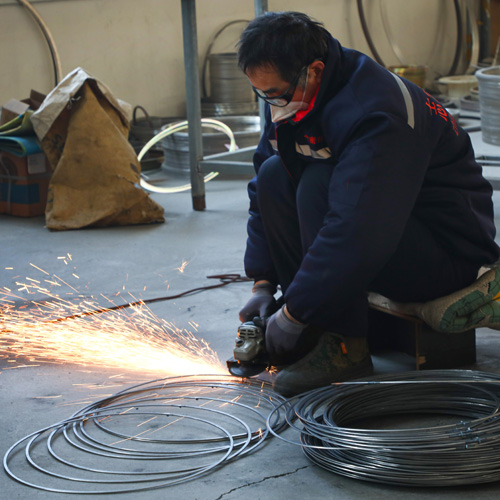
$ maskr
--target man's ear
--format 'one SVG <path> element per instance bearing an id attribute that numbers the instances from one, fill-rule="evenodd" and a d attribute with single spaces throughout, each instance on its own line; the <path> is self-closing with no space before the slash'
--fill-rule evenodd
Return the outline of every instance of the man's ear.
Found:
<path id="1" fill-rule="evenodd" d="M 318 60 L 311 63 L 310 68 L 310 77 L 313 77 L 315 83 L 319 84 L 321 81 L 322 76 L 325 66 L 324 62 L 319 60 Z"/>

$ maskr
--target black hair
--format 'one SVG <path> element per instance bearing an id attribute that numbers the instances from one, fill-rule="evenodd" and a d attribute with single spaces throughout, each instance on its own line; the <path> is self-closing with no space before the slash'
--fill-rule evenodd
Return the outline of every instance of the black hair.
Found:
<path id="1" fill-rule="evenodd" d="M 324 60 L 327 53 L 327 41 L 330 35 L 321 23 L 310 18 L 305 14 L 297 12 L 269 12 L 252 20 L 242 34 L 238 46 L 238 66 L 245 72 L 249 69 L 270 65 L 274 67 L 284 81 L 291 82 L 301 69 L 316 60 Z"/>

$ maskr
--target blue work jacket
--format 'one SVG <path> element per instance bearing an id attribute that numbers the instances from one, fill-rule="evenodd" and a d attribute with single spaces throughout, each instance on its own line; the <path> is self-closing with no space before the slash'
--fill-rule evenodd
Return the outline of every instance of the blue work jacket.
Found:
<path id="1" fill-rule="evenodd" d="M 267 105 L 265 129 L 254 157 L 255 171 L 269 156 L 278 155 L 292 178 L 298 179 L 302 168 L 313 162 L 333 163 L 328 197 L 329 209 L 323 226 L 306 254 L 293 281 L 286 291 L 285 300 L 290 313 L 301 322 L 322 326 L 322 318 L 329 318 L 344 308 L 355 295 L 368 289 L 370 283 L 395 252 L 409 217 L 414 216 L 424 223 L 451 255 L 473 260 L 479 265 L 496 262 L 500 252 L 494 241 L 495 233 L 491 184 L 483 177 L 481 167 L 476 163 L 469 136 L 434 98 L 416 85 L 390 72 L 362 53 L 342 47 L 336 39 L 331 38 L 321 82 L 312 107 L 303 116 L 274 124 Z M 270 257 L 258 205 L 255 178 L 249 183 L 250 213 L 244 269 L 249 277 L 277 282 L 273 264 Z"/>

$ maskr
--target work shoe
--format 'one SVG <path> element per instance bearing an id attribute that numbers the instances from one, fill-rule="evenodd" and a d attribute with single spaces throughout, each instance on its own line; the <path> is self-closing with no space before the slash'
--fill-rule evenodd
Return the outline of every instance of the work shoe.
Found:
<path id="1" fill-rule="evenodd" d="M 290 396 L 333 383 L 371 375 L 373 371 L 373 367 L 366 338 L 346 337 L 330 332 L 325 332 L 319 339 L 317 345 L 305 356 L 295 363 L 288 366 L 279 372 L 275 378 L 273 385 L 275 391 L 285 396 Z"/>

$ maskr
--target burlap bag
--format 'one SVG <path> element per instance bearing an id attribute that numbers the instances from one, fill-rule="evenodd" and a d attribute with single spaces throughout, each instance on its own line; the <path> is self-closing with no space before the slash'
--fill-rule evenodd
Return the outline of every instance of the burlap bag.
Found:
<path id="1" fill-rule="evenodd" d="M 122 225 L 163 222 L 163 208 L 151 199 L 147 193 L 140 188 L 140 164 L 134 151 L 128 141 L 129 122 L 119 102 L 110 95 L 108 89 L 78 68 L 71 74 L 49 95 L 41 108 L 33 117 L 33 125 L 54 171 L 51 180 L 46 211 L 46 224 L 50 230 L 64 230 L 95 226 Z"/>

